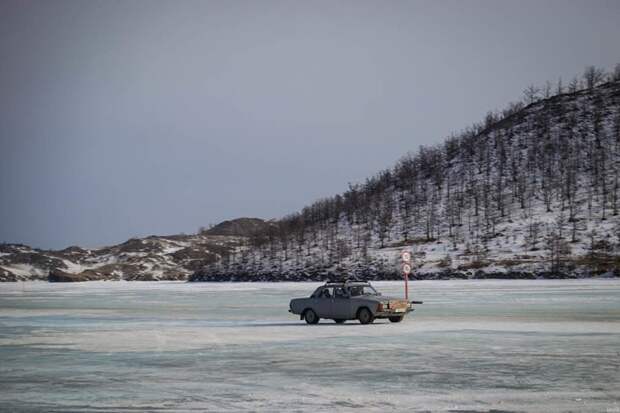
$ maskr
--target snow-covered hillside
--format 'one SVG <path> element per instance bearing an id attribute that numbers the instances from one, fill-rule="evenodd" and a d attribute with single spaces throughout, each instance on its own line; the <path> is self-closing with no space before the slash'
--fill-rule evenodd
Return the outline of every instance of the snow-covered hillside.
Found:
<path id="1" fill-rule="evenodd" d="M 514 104 L 500 114 L 490 113 L 485 120 L 448 139 L 442 144 L 404 157 L 397 165 L 334 197 L 322 200 L 253 234 L 244 245 L 194 273 L 190 280 L 317 280 L 342 273 L 378 279 L 400 277 L 399 252 L 406 248 L 413 252 L 417 269 L 412 278 L 458 277 L 463 278 L 508 277 L 573 277 L 599 275 L 618 276 L 620 265 L 619 179 L 620 175 L 620 81 L 613 77 L 607 83 L 589 82 L 587 71 L 584 86 L 572 85 L 568 93 L 559 84 L 557 95 L 538 98 L 535 92 L 527 94 L 529 104 Z"/>
<path id="2" fill-rule="evenodd" d="M 58 251 L 37 250 L 24 245 L 12 244 L 0 244 L 0 281 L 42 280 L 61 281 L 118 280 L 184 280 L 193 272 L 207 264 L 216 260 L 231 248 L 238 247 L 242 241 L 241 237 L 230 235 L 211 235 L 207 231 L 194 235 L 151 236 L 141 239 L 131 239 L 119 245 L 93 249 L 83 249 L 79 247 L 71 247 Z"/>

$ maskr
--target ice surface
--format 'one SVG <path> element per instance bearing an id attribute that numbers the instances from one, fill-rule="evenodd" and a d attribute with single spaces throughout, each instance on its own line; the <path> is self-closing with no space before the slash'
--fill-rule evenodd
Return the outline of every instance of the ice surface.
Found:
<path id="1" fill-rule="evenodd" d="M 289 298 L 308 295 L 318 283 L 248 283 L 98 282 L 67 284 L 29 283 L 0 283 L 0 404 L 4 409 L 97 411 L 101 410 L 196 411 L 248 410 L 271 411 L 349 411 L 358 408 L 368 411 L 487 410 L 522 411 L 616 411 L 620 406 L 620 280 L 423 281 L 411 282 L 412 298 L 426 302 L 400 324 L 381 321 L 366 327 L 352 321 L 340 326 L 324 319 L 318 326 L 308 326 L 287 312 Z M 378 282 L 374 285 L 385 294 L 402 295 L 402 282 Z"/>

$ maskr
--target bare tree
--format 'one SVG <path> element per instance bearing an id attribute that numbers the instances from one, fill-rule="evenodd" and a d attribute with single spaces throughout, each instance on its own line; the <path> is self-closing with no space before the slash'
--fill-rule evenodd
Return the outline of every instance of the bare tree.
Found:
<path id="1" fill-rule="evenodd" d="M 610 75 L 610 80 L 613 81 L 620 81 L 620 63 L 617 63 L 613 71 Z"/>
<path id="2" fill-rule="evenodd" d="M 550 272 L 554 274 L 560 274 L 564 268 L 564 262 L 566 257 L 570 255 L 571 251 L 570 245 L 566 241 L 561 235 L 561 233 L 553 229 L 546 237 L 546 243 L 549 251 L 548 260 L 550 264 Z"/>
<path id="3" fill-rule="evenodd" d="M 389 238 L 389 232 L 392 224 L 393 214 L 392 203 L 380 203 L 379 206 L 379 211 L 377 217 L 377 221 L 378 235 L 380 243 L 380 247 L 383 248 L 385 240 Z"/>
<path id="4" fill-rule="evenodd" d="M 533 85 L 529 85 L 523 92 L 525 99 L 526 104 L 531 104 L 535 102 L 539 99 L 540 88 L 537 87 Z"/>
<path id="5" fill-rule="evenodd" d="M 552 85 L 550 81 L 546 81 L 545 85 L 543 88 L 543 95 L 546 100 L 552 96 Z"/>
<path id="6" fill-rule="evenodd" d="M 576 76 L 575 78 L 572 79 L 568 86 L 568 92 L 571 93 L 575 93 L 579 90 L 580 86 L 580 83 Z"/>
<path id="7" fill-rule="evenodd" d="M 564 93 L 564 89 L 561 76 L 560 78 L 559 76 L 558 81 L 556 87 L 556 95 L 559 95 Z"/>
<path id="8" fill-rule="evenodd" d="M 528 224 L 527 228 L 527 232 L 525 236 L 525 240 L 527 249 L 531 251 L 538 251 L 538 244 L 540 241 L 541 223 L 534 221 Z"/>
<path id="9" fill-rule="evenodd" d="M 592 89 L 599 84 L 604 81 L 605 77 L 605 70 L 601 69 L 594 66 L 588 66 L 585 70 L 583 76 L 585 82 L 588 89 Z"/>

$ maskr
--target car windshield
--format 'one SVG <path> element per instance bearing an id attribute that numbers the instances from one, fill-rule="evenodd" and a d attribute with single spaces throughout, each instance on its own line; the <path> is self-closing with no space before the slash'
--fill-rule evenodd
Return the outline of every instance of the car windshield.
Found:
<path id="1" fill-rule="evenodd" d="M 350 287 L 350 295 L 352 296 L 373 295 L 378 295 L 378 293 L 372 286 L 368 285 L 364 286 L 356 286 Z"/>

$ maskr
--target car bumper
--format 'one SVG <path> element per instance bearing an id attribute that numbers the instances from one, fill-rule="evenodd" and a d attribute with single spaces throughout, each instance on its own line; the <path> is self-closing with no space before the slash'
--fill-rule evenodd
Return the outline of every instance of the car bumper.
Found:
<path id="1" fill-rule="evenodd" d="M 396 317 L 403 316 L 415 310 L 412 308 L 407 308 L 409 309 L 404 309 L 400 311 L 396 310 L 391 310 L 383 311 L 375 313 L 375 318 L 383 318 Z"/>

